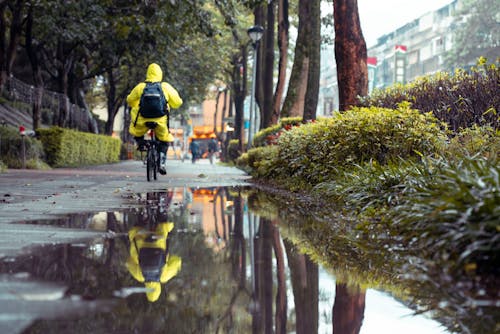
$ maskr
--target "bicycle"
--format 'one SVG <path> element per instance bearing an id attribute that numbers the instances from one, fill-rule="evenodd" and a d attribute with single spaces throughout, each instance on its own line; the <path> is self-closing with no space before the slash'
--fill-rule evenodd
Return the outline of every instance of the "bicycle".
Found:
<path id="1" fill-rule="evenodd" d="M 150 134 L 151 138 L 149 140 L 145 140 L 147 149 L 146 154 L 146 163 L 147 179 L 148 183 L 152 179 L 157 180 L 157 174 L 159 171 L 159 143 L 156 137 L 155 133 L 155 129 L 159 123 L 153 122 L 145 122 L 146 126 L 150 129 Z"/>

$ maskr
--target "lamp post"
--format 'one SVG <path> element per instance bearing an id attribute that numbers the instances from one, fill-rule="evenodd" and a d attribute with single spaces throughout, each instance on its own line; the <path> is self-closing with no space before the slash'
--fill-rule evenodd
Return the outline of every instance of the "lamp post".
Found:
<path id="1" fill-rule="evenodd" d="M 247 32 L 253 43 L 252 43 L 254 51 L 253 56 L 252 83 L 251 89 L 250 106 L 249 124 L 248 135 L 247 149 L 251 148 L 252 140 L 252 135 L 254 123 L 254 118 L 256 118 L 254 107 L 255 91 L 256 81 L 257 59 L 257 54 L 258 46 L 259 42 L 262 37 L 264 32 L 264 28 L 260 25 L 256 25 L 249 28 Z"/>

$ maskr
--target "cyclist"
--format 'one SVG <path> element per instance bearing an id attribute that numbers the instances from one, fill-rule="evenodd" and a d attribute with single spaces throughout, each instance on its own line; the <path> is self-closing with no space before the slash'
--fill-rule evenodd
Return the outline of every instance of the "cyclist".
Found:
<path id="1" fill-rule="evenodd" d="M 129 133 L 133 136 L 137 143 L 139 150 L 145 150 L 144 134 L 149 130 L 145 123 L 148 122 L 156 122 L 158 124 L 155 130 L 156 136 L 160 143 L 159 147 L 160 155 L 160 164 L 159 171 L 162 175 L 166 175 L 166 159 L 169 143 L 174 141 L 173 135 L 169 132 L 168 125 L 168 112 L 164 115 L 160 117 L 150 118 L 143 117 L 139 112 L 139 107 L 142 94 L 147 82 L 155 83 L 160 82 L 162 91 L 167 103 L 167 112 L 171 108 L 179 108 L 183 102 L 177 90 L 168 83 L 162 81 L 163 76 L 161 68 L 158 64 L 153 63 L 148 66 L 146 74 L 146 80 L 136 85 L 127 97 L 127 102 L 131 109 L 131 123 L 129 129 Z"/>

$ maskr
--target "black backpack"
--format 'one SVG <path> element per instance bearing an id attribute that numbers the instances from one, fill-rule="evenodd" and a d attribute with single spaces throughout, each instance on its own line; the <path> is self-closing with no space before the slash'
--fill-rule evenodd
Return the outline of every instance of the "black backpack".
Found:
<path id="1" fill-rule="evenodd" d="M 145 118 L 155 118 L 163 116 L 167 114 L 168 108 L 168 104 L 164 95 L 160 82 L 146 82 L 146 85 L 144 89 L 140 100 L 139 109 L 139 113 Z"/>

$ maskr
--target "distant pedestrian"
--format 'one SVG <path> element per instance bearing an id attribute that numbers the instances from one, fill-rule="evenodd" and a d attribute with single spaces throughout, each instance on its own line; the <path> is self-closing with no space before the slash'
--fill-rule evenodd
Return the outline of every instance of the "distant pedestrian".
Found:
<path id="1" fill-rule="evenodd" d="M 180 160 L 182 157 L 182 145 L 180 140 L 178 139 L 177 138 L 174 142 L 174 155 L 176 160 Z"/>
<path id="2" fill-rule="evenodd" d="M 214 139 L 216 138 L 213 138 L 209 141 L 208 146 L 208 153 L 209 159 L 211 164 L 213 164 L 213 161 L 215 153 L 218 151 L 218 145 L 216 140 Z"/>
<path id="3" fill-rule="evenodd" d="M 192 140 L 189 147 L 190 150 L 192 155 L 192 163 L 195 163 L 198 158 L 200 153 L 199 150 L 199 144 L 194 140 Z"/>

